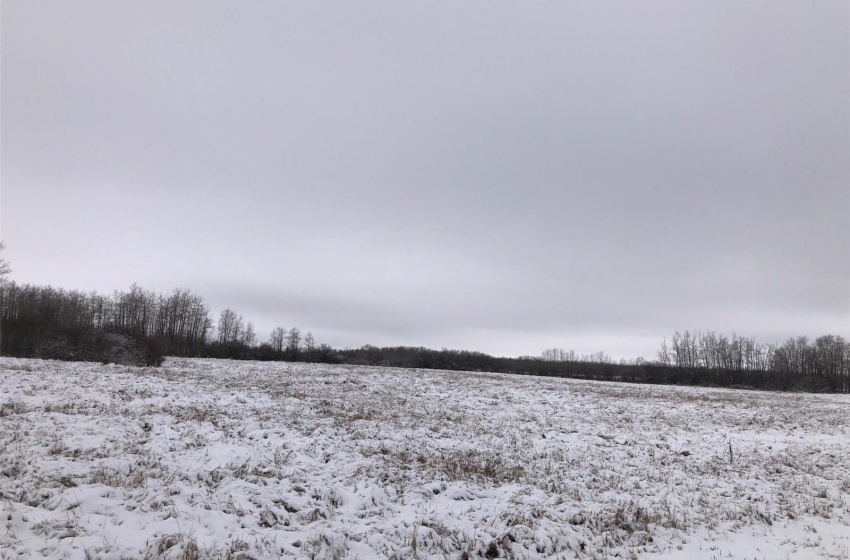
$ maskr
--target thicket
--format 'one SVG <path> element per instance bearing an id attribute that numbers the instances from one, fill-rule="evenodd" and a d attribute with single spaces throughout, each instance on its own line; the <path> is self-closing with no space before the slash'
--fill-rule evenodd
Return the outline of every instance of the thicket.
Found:
<path id="1" fill-rule="evenodd" d="M 10 282 L 0 285 L 0 350 L 3 355 L 51 359 L 97 361 L 138 365 L 160 365 L 165 355 L 270 360 L 334 361 L 340 358 L 328 345 L 316 345 L 311 332 L 303 336 L 298 328 L 286 330 L 279 326 L 268 343 L 258 344 L 252 325 L 230 309 L 224 310 L 216 323 L 202 297 L 186 289 L 176 289 L 166 296 L 134 285 L 127 291 L 117 291 L 109 295 Z"/>
<path id="2" fill-rule="evenodd" d="M 0 284 L 0 349 L 4 355 L 147 365 L 160 365 L 164 355 L 244 359 L 302 361 L 470 371 L 482 371 L 642 383 L 696 385 L 766 389 L 850 392 L 850 345 L 841 336 L 827 335 L 811 341 L 804 337 L 793 338 L 780 345 L 758 343 L 752 338 L 705 333 L 675 332 L 669 343 L 665 339 L 654 360 L 614 361 L 603 352 L 583 356 L 559 348 L 550 349 L 535 357 L 504 358 L 477 352 L 417 347 L 378 347 L 367 345 L 357 349 L 335 349 L 325 344 L 317 344 L 311 333 L 302 334 L 300 328 L 275 327 L 267 342 L 259 343 L 253 325 L 233 310 L 224 309 L 216 321 L 202 297 L 184 288 L 163 296 L 136 286 L 109 295 L 12 283 Z"/>
<path id="3" fill-rule="evenodd" d="M 694 332 L 674 333 L 669 345 L 665 340 L 657 354 L 658 362 L 672 368 L 696 371 L 701 378 L 714 385 L 767 387 L 784 389 L 791 388 L 840 392 L 850 392 L 850 344 L 842 336 L 828 335 L 819 337 L 812 341 L 803 336 L 789 339 L 781 345 L 757 342 L 754 338 L 741 337 L 733 334 L 731 338 L 715 332 Z"/>
<path id="4" fill-rule="evenodd" d="M 109 298 L 95 293 L 86 293 L 39 286 L 21 285 L 11 282 L 0 287 L 0 324 L 2 335 L 0 343 L 4 355 L 80 361 L 96 361 L 134 365 L 160 365 L 166 350 L 164 343 L 172 340 L 164 332 L 158 332 L 138 327 L 138 318 L 144 316 L 145 310 L 131 306 L 124 297 Z M 166 349 L 174 351 L 175 345 Z"/>

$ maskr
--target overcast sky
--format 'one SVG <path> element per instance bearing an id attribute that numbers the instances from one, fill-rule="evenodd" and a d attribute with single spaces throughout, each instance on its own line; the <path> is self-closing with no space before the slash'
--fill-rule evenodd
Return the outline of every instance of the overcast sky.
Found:
<path id="1" fill-rule="evenodd" d="M 651 359 L 662 339 L 677 329 L 716 330 L 780 342 L 791 335 L 850 334 L 850 1 L 462 1 L 310 2 L 2 0 L 2 234 L 15 281 L 108 292 L 134 283 L 162 292 L 185 286 L 203 295 L 216 313 L 229 306 L 254 323 L 262 340 L 275 325 L 300 327 L 336 347 L 397 344 L 470 349 L 501 355 L 539 354 L 547 346 Z"/>

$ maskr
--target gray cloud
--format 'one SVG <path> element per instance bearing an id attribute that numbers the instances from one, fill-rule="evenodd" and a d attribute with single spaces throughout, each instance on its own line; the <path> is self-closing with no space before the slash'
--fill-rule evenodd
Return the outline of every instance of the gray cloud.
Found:
<path id="1" fill-rule="evenodd" d="M 422 3 L 39 2 L 12 0 L 2 4 L 2 227 L 17 280 L 108 291 L 136 282 L 159 291 L 186 285 L 205 295 L 214 308 L 234 307 L 262 328 L 299 324 L 333 345 L 418 344 L 479 349 L 499 354 L 528 354 L 556 344 L 587 352 L 603 348 L 616 355 L 652 354 L 656 342 L 676 328 L 733 330 L 767 339 L 846 330 L 850 302 L 847 216 L 850 209 L 850 14 L 846 3 L 755 2 L 647 3 L 632 6 L 566 2 Z"/>

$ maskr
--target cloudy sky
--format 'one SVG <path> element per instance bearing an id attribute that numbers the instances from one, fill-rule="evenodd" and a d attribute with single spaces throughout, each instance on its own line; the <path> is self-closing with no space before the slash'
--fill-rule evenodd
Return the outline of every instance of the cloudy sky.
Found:
<path id="1" fill-rule="evenodd" d="M 136 283 L 161 292 L 185 286 L 203 295 L 216 313 L 229 306 L 254 322 L 262 338 L 275 325 L 298 326 L 333 346 L 413 345 L 473 349 L 501 355 L 537 354 L 554 345 L 587 353 L 602 349 L 617 357 L 651 356 L 673 329 L 718 330 L 775 342 L 794 335 L 850 334 L 850 7 L 847 1 L 418 1 L 311 2 L 2 0 L 2 162 L 2 234 L 15 281 L 110 292 Z"/>

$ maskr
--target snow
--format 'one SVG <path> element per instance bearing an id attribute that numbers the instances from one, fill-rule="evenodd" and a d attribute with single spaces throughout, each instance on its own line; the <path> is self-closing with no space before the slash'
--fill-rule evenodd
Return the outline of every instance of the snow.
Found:
<path id="1" fill-rule="evenodd" d="M 850 558 L 850 439 L 848 435 L 848 396 L 775 393 L 604 383 L 494 374 L 325 365 L 170 359 L 160 369 L 1 358 L 0 363 L 0 555 L 4 558 L 116 559 L 417 558 L 509 557 L 514 558 Z"/>

